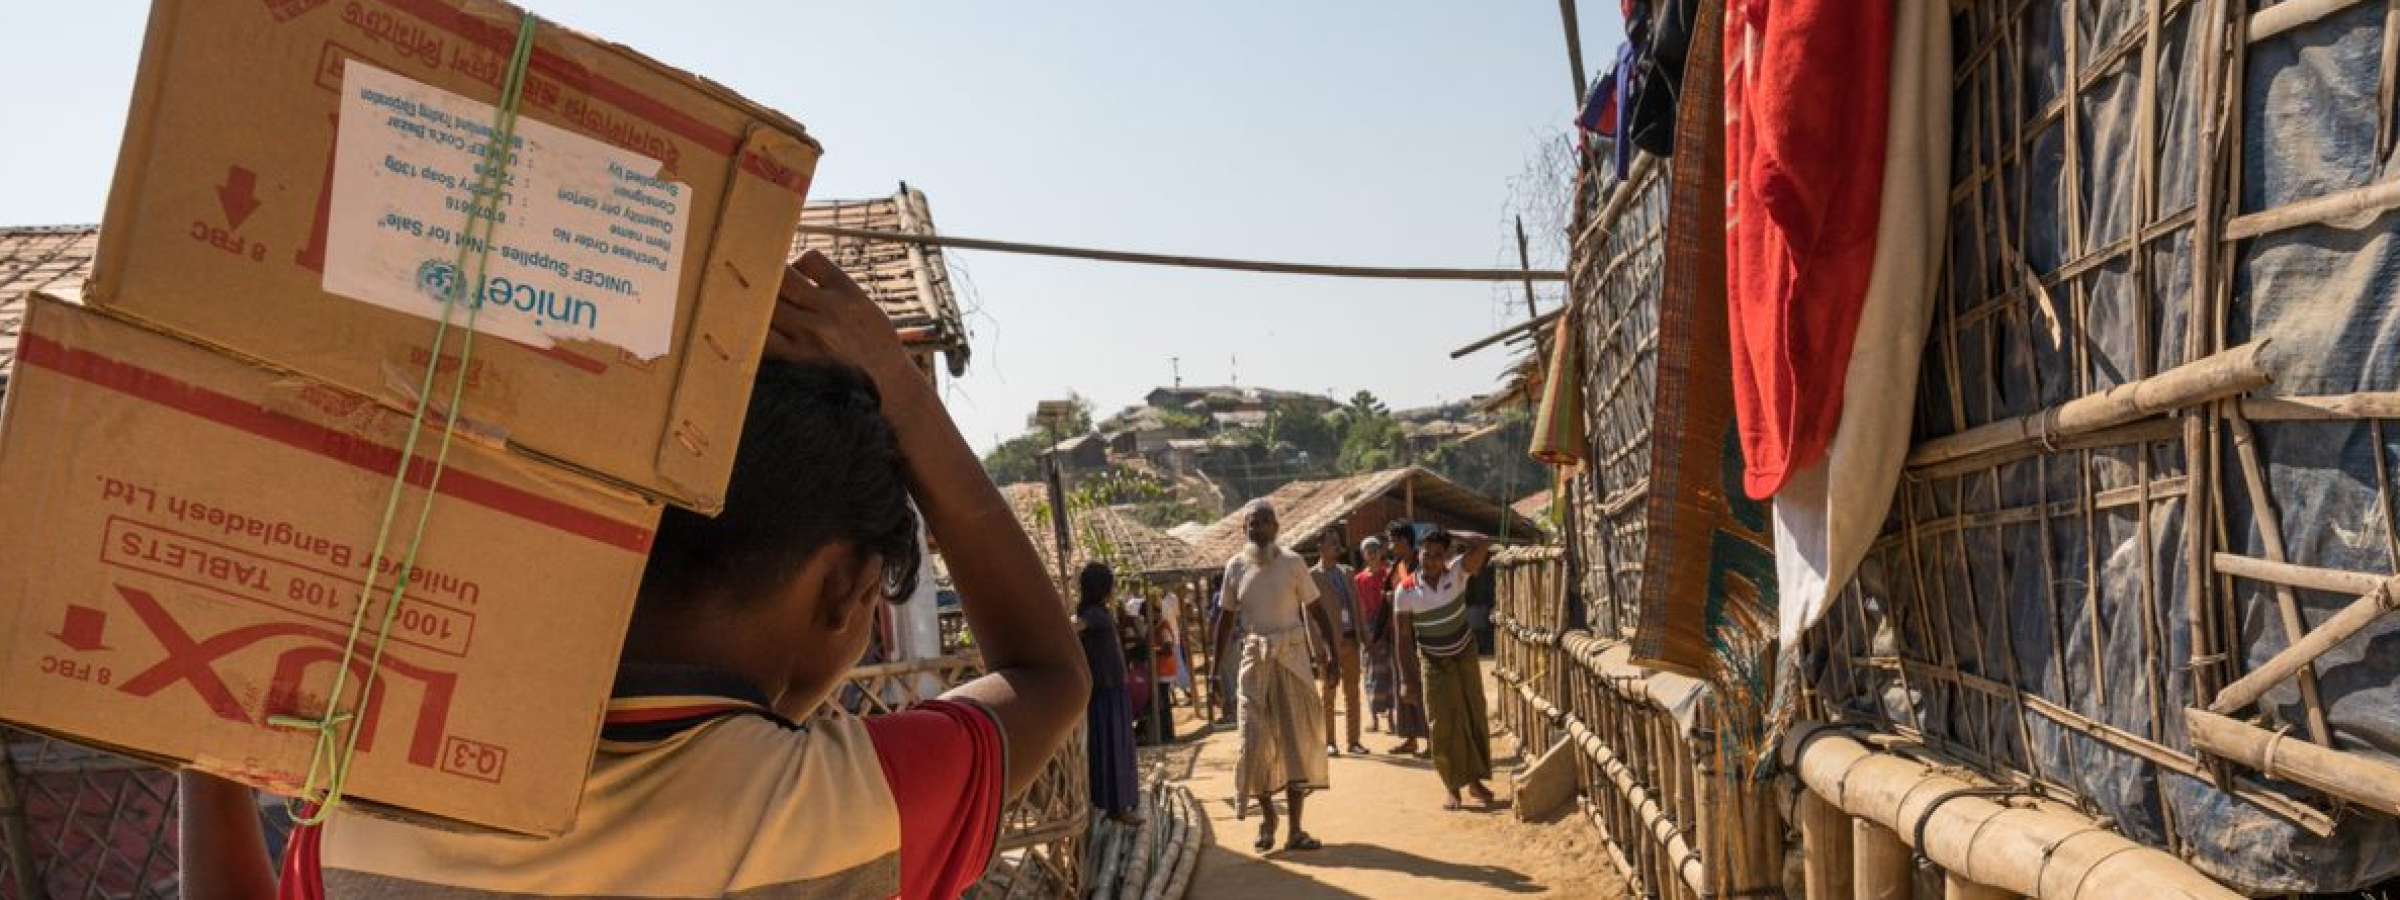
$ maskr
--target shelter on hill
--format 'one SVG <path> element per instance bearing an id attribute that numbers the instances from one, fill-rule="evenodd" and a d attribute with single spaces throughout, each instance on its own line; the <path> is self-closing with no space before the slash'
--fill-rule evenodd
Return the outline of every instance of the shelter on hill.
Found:
<path id="1" fill-rule="evenodd" d="M 1539 542 L 1545 535 L 1535 521 L 1424 468 L 1404 467 L 1328 480 L 1291 482 L 1277 489 L 1264 498 L 1276 508 L 1281 524 L 1281 544 L 1295 550 L 1312 550 L 1321 534 L 1338 525 L 1350 543 L 1383 531 L 1389 522 L 1406 519 L 1485 533 L 1507 542 Z M 1211 524 L 1192 541 L 1200 559 L 1221 565 L 1244 545 L 1243 511 L 1237 509 Z"/>

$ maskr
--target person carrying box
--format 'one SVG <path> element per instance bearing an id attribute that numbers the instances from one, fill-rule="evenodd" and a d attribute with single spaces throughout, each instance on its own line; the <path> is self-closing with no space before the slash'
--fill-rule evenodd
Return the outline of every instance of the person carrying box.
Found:
<path id="1" fill-rule="evenodd" d="M 294 833 L 278 879 L 270 869 L 249 789 L 192 771 L 181 775 L 183 892 L 186 898 L 583 895 L 694 896 L 807 892 L 838 896 L 955 897 L 980 879 L 995 848 L 1004 799 L 1028 788 L 1081 719 L 1090 685 L 1079 643 L 1030 542 L 921 374 L 908 361 L 886 316 L 832 262 L 812 251 L 787 270 L 722 514 L 714 518 L 669 508 L 657 532 L 576 825 L 555 840 L 437 829 L 335 808 L 323 824 Z M 944 551 L 989 673 L 910 711 L 867 719 L 810 719 L 867 645 L 878 604 L 907 597 L 921 563 L 915 537 L 919 512 Z"/>

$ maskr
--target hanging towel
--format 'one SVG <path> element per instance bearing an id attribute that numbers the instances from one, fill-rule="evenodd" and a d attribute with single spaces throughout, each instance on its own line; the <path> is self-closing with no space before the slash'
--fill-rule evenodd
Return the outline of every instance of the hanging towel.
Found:
<path id="1" fill-rule="evenodd" d="M 1576 318 L 1571 312 L 1559 314 L 1550 346 L 1550 353 L 1530 450 L 1531 457 L 1539 462 L 1562 468 L 1581 466 L 1587 455 L 1579 370 L 1578 338 L 1574 325 Z"/>
<path id="2" fill-rule="evenodd" d="M 1730 0 L 1724 20 L 1728 311 L 1740 443 L 1745 462 L 1744 491 L 1757 500 L 1773 496 L 1794 472 L 1818 461 L 1840 418 L 1845 376 L 1874 259 L 1882 194 L 1894 2 L 1851 0 Z"/>
<path id="3" fill-rule="evenodd" d="M 1888 514 L 1907 456 L 1918 368 L 1929 325 L 1946 230 L 1950 153 L 1951 48 L 1948 15 L 1914 0 L 1894 0 L 1898 9 L 1891 60 L 1890 113 L 1875 252 L 1863 310 L 1844 378 L 1842 413 L 1822 462 L 1796 472 L 1774 500 L 1781 647 L 1789 648 L 1819 619 L 1862 560 Z"/>

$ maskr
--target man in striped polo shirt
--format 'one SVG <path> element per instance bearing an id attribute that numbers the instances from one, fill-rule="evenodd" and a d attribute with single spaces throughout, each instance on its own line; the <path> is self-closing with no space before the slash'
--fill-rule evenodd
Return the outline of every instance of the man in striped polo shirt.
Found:
<path id="1" fill-rule="evenodd" d="M 1449 798 L 1445 808 L 1461 809 L 1460 790 L 1465 790 L 1488 807 L 1496 805 L 1496 797 L 1484 782 L 1492 773 L 1487 706 L 1473 632 L 1469 625 L 1465 600 L 1466 585 L 1487 561 L 1490 539 L 1474 533 L 1453 534 L 1438 527 L 1419 541 L 1420 567 L 1413 582 L 1397 591 L 1393 602 L 1405 626 L 1411 628 L 1422 660 L 1423 703 L 1431 724 L 1430 752 Z"/>
<path id="2" fill-rule="evenodd" d="M 281 879 L 269 871 L 249 790 L 194 772 L 182 777 L 183 896 L 190 898 L 426 897 L 447 900 L 540 896 L 686 898 L 955 897 L 978 881 L 993 855 L 1005 797 L 1026 790 L 1084 715 L 1089 679 L 1080 644 L 1035 550 L 877 306 L 832 263 L 813 251 L 786 273 L 722 511 L 716 518 L 669 508 L 657 530 L 576 821 L 563 836 L 542 840 L 379 817 L 347 802 L 289 839 Z M 944 551 L 988 673 L 910 711 L 869 718 L 815 716 L 868 645 L 880 604 L 908 599 L 920 571 L 919 512 Z"/>

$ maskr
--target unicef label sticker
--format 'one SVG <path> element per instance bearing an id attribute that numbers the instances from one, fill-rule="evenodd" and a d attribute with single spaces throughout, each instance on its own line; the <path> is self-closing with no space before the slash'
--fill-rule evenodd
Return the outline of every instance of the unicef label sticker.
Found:
<path id="1" fill-rule="evenodd" d="M 513 142 L 505 151 L 495 146 L 495 107 L 349 59 L 344 72 L 322 286 L 327 292 L 438 321 L 447 297 L 462 303 L 450 320 L 461 326 L 471 305 L 477 331 L 539 347 L 565 340 L 602 342 L 648 361 L 669 352 L 691 194 L 688 184 L 661 179 L 659 161 L 520 116 Z M 463 235 L 470 215 L 489 215 L 491 228 L 480 284 L 474 284 L 482 243 Z M 478 196 L 489 196 L 488 212 L 476 210 Z M 464 242 L 467 271 L 456 271 Z"/>

